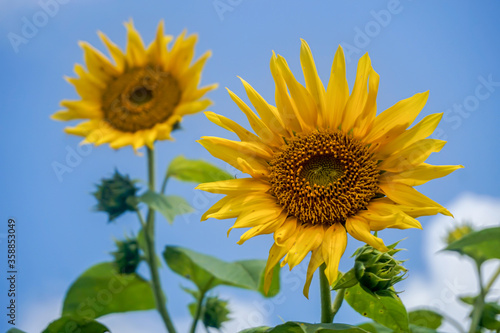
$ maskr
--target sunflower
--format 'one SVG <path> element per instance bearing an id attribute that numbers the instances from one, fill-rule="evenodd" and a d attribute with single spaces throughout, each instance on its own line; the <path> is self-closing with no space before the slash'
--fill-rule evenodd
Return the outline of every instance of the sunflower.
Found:
<path id="1" fill-rule="evenodd" d="M 85 137 L 83 143 L 93 143 L 97 145 L 108 143 L 113 148 L 117 149 L 130 144 L 136 150 L 145 145 L 151 148 L 156 140 L 171 139 L 171 132 L 179 123 L 184 115 L 196 113 L 206 109 L 212 102 L 208 99 L 201 99 L 207 92 L 216 88 L 215 84 L 198 88 L 201 77 L 201 72 L 206 61 L 210 56 L 210 52 L 206 52 L 191 67 L 197 35 L 186 36 L 185 31 L 176 39 L 171 49 L 167 49 L 167 45 L 172 41 L 173 37 L 163 33 L 164 27 L 163 20 L 159 24 L 155 40 L 146 48 L 143 43 L 139 34 L 131 22 L 125 23 L 128 33 L 126 52 L 122 52 L 105 34 L 99 32 L 99 36 L 111 55 L 114 64 L 105 56 L 86 42 L 81 42 L 87 69 L 79 64 L 75 65 L 75 72 L 78 77 L 67 79 L 76 89 L 82 100 L 62 100 L 61 105 L 67 109 L 59 111 L 52 115 L 52 119 L 66 121 L 77 119 L 89 119 L 73 127 L 65 128 L 67 133 Z"/>
<path id="2" fill-rule="evenodd" d="M 239 244 L 257 235 L 274 233 L 274 243 L 270 250 L 265 273 L 265 289 L 269 288 L 274 266 L 284 257 L 281 266 L 288 264 L 291 269 L 298 264 L 311 252 L 304 291 L 306 298 L 313 274 L 320 265 L 326 263 L 325 273 L 331 285 L 337 279 L 339 262 L 346 248 L 347 234 L 382 251 L 388 250 L 383 241 L 370 232 L 390 228 L 422 228 L 416 217 L 440 213 L 451 216 L 450 211 L 412 188 L 435 178 L 442 177 L 463 166 L 435 166 L 424 163 L 430 153 L 440 151 L 446 141 L 426 138 L 434 131 L 443 114 L 430 114 L 408 130 L 427 101 L 428 93 L 420 93 L 398 103 L 376 116 L 376 100 L 379 76 L 372 68 L 369 56 L 365 54 L 359 61 L 355 84 L 350 95 L 346 77 L 344 54 L 340 45 L 335 55 L 327 88 L 325 89 L 318 75 L 309 46 L 302 40 L 300 56 L 305 82 L 305 87 L 297 81 L 283 57 L 273 54 L 270 65 L 275 84 L 276 106 L 270 105 L 246 82 L 242 80 L 246 92 L 258 116 L 237 96 L 228 89 L 231 98 L 245 114 L 255 134 L 229 119 L 211 112 L 206 112 L 207 117 L 216 124 L 236 134 L 241 141 L 235 141 L 214 137 L 204 137 L 199 141 L 213 156 L 223 160 L 251 177 L 200 184 L 197 188 L 205 191 L 226 195 L 202 215 L 202 220 L 237 218 L 232 228 L 250 228 L 240 237 Z"/>

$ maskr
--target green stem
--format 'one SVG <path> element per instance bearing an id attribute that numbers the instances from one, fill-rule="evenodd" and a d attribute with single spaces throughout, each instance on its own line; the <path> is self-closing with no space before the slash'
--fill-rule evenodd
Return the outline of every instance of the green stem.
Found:
<path id="1" fill-rule="evenodd" d="M 162 290 L 156 259 L 155 244 L 155 213 L 153 209 L 149 208 L 146 221 L 146 227 L 144 230 L 146 246 L 147 246 L 147 262 L 150 270 L 152 287 L 153 289 L 157 309 L 163 320 L 168 332 L 171 333 L 175 333 L 176 331 L 166 307 L 166 300 Z M 148 147 L 147 149 L 148 165 L 148 172 L 149 190 L 154 191 L 155 189 L 155 170 L 154 151 Z"/>
<path id="2" fill-rule="evenodd" d="M 190 331 L 190 333 L 195 333 L 197 324 L 200 318 L 202 310 L 203 303 L 205 295 L 205 292 L 200 292 L 200 296 L 198 299 L 196 311 Z"/>
<path id="3" fill-rule="evenodd" d="M 321 304 L 321 323 L 331 323 L 333 319 L 331 299 L 331 289 L 327 278 L 324 271 L 325 271 L 326 266 L 324 262 L 319 269 L 320 284 Z"/>
<path id="4" fill-rule="evenodd" d="M 479 281 L 480 293 L 476 299 L 472 315 L 472 320 L 470 328 L 468 333 L 476 333 L 481 319 L 485 303 L 485 295 L 486 295 L 482 277 L 481 266 L 479 263 L 476 263 L 477 272 Z"/>
<path id="5" fill-rule="evenodd" d="M 164 180 L 163 180 L 160 193 L 163 194 L 165 193 L 166 188 L 168 180 L 171 177 L 167 175 L 169 174 L 167 174 L 164 178 Z"/>
<path id="6" fill-rule="evenodd" d="M 343 302 L 345 293 L 346 290 L 343 288 L 338 290 L 335 298 L 333 302 L 332 311 L 332 322 L 335 317 L 335 316 L 338 312 Z"/>
<path id="7" fill-rule="evenodd" d="M 500 266 L 499 266 L 496 271 L 490 279 L 486 286 L 484 287 L 485 297 L 497 279 L 500 275 Z"/>

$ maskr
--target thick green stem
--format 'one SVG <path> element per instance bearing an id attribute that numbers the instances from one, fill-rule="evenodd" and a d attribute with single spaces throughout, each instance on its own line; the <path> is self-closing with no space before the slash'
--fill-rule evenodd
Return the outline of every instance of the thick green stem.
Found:
<path id="1" fill-rule="evenodd" d="M 326 266 L 323 262 L 319 269 L 320 284 L 321 304 L 321 323 L 331 323 L 333 319 L 332 311 L 331 294 L 331 289 L 327 278 L 324 271 L 325 271 Z"/>
<path id="2" fill-rule="evenodd" d="M 479 263 L 476 263 L 477 272 L 479 281 L 480 293 L 476 299 L 474 304 L 474 308 L 472 314 L 472 319 L 470 328 L 468 333 L 476 333 L 481 319 L 485 303 L 485 297 L 486 295 L 482 277 L 481 266 Z"/>
<path id="3" fill-rule="evenodd" d="M 338 312 L 343 302 L 345 293 L 345 289 L 343 288 L 338 290 L 335 298 L 333 302 L 332 309 L 332 322 L 335 317 L 335 316 Z"/>
<path id="4" fill-rule="evenodd" d="M 162 318 L 169 333 L 175 333 L 176 331 L 166 307 L 166 300 L 162 290 L 156 259 L 155 242 L 155 213 L 153 209 L 149 208 L 146 221 L 146 227 L 144 231 L 147 250 L 147 262 L 150 270 L 151 278 L 151 282 L 154 294 L 157 309 Z M 155 170 L 154 151 L 148 147 L 147 149 L 148 165 L 148 172 L 149 190 L 154 191 L 155 189 Z"/>

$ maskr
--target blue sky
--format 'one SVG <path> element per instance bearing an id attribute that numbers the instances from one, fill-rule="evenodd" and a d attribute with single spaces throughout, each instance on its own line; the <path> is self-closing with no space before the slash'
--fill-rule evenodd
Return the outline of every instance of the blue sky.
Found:
<path id="1" fill-rule="evenodd" d="M 111 175 L 115 167 L 134 178 L 146 178 L 146 159 L 135 155 L 129 147 L 115 152 L 106 146 L 79 148 L 80 138 L 63 134 L 65 123 L 51 121 L 48 116 L 59 109 L 59 100 L 79 98 L 73 88 L 62 77 L 72 76 L 74 63 L 82 63 L 83 55 L 76 42 L 84 40 L 104 51 L 96 33 L 100 29 L 123 48 L 125 43 L 124 22 L 132 18 L 146 43 L 152 40 L 159 20 L 164 19 L 167 33 L 176 35 L 184 29 L 191 33 L 198 33 L 197 56 L 209 48 L 214 52 L 203 74 L 203 84 L 218 82 L 221 87 L 208 95 L 215 103 L 210 109 L 246 125 L 245 117 L 232 102 L 224 88 L 228 87 L 240 96 L 245 94 L 238 75 L 251 84 L 269 101 L 274 100 L 274 84 L 268 67 L 272 49 L 285 57 L 297 77 L 301 77 L 299 57 L 300 37 L 310 44 L 321 77 L 326 84 L 336 47 L 341 44 L 346 52 L 348 80 L 352 88 L 357 60 L 368 51 L 374 68 L 381 75 L 377 106 L 381 111 L 400 100 L 422 91 L 430 90 L 428 103 L 418 119 L 432 113 L 446 113 L 434 137 L 449 141 L 441 152 L 430 157 L 429 162 L 435 164 L 461 164 L 466 167 L 447 177 L 419 187 L 420 191 L 446 206 L 457 199 L 463 192 L 498 197 L 500 100 L 499 23 L 500 4 L 496 1 L 415 1 L 405 0 L 320 2 L 244 0 L 150 1 L 146 4 L 135 1 L 25 0 L 13 2 L 1 1 L 0 6 L 0 95 L 2 102 L 0 117 L 2 172 L 0 179 L 2 222 L 13 216 L 18 224 L 19 277 L 18 328 L 38 330 L 57 317 L 57 307 L 70 283 L 89 266 L 110 259 L 109 252 L 113 250 L 113 239 L 139 229 L 134 215 L 125 215 L 115 223 L 107 224 L 106 215 L 90 210 L 95 203 L 90 193 L 100 178 Z M 265 258 L 273 240 L 265 235 L 238 246 L 238 230 L 225 238 L 232 221 L 211 220 L 199 223 L 200 216 L 217 198 L 199 195 L 191 185 L 172 181 L 167 192 L 182 195 L 197 206 L 196 212 L 169 225 L 159 216 L 157 225 L 158 251 L 166 244 L 181 245 L 225 259 Z M 157 146 L 157 173 L 162 174 L 173 157 L 183 154 L 190 158 L 204 158 L 224 168 L 224 164 L 210 156 L 195 140 L 204 135 L 231 137 L 227 132 L 210 123 L 201 113 L 184 119 L 183 130 L 175 133 L 176 142 L 160 142 Z M 313 282 L 310 300 L 305 299 L 295 280 L 304 281 L 304 266 L 290 273 L 283 271 L 285 304 L 272 303 L 275 309 L 260 312 L 265 323 L 278 324 L 283 320 L 319 321 L 318 283 Z M 416 230 L 406 231 L 385 231 L 380 233 L 389 243 L 407 237 L 401 245 L 409 250 L 403 254 L 411 271 L 425 276 L 429 268 L 423 256 L 423 232 Z M 185 306 L 191 300 L 177 286 L 190 284 L 163 267 L 162 276 L 170 300 L 169 307 L 175 319 L 186 321 L 189 315 Z M 258 308 L 263 299 L 252 293 L 229 288 L 219 288 L 223 297 L 234 297 L 236 306 L 246 311 Z M 159 319 L 154 312 L 109 316 L 105 320 L 118 324 L 122 315 L 141 325 L 156 325 Z M 54 162 L 65 164 L 68 152 L 78 153 L 70 172 L 58 177 L 53 168 Z M 360 322 L 363 318 L 344 308 L 339 316 L 343 322 Z M 33 311 L 39 304 L 57 304 L 51 307 L 35 320 Z M 348 269 L 352 262 L 346 255 L 341 262 L 341 269 Z M 350 240 L 348 255 L 360 244 Z M 421 218 L 424 228 L 431 218 Z M 39 25 L 32 31 L 27 26 L 35 23 Z"/>

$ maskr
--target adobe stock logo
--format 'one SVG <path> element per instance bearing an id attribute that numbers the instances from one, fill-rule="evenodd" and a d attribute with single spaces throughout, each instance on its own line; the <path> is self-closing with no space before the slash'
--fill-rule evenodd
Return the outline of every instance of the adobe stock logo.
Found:
<path id="1" fill-rule="evenodd" d="M 20 34 L 11 31 L 6 35 L 15 53 L 18 53 L 21 45 L 26 44 L 31 40 L 36 37 L 40 29 L 47 25 L 50 19 L 56 16 L 59 11 L 60 5 L 68 4 L 69 0 L 41 0 L 37 3 L 41 10 L 36 11 L 31 17 L 24 16 L 21 18 L 22 24 Z"/>

